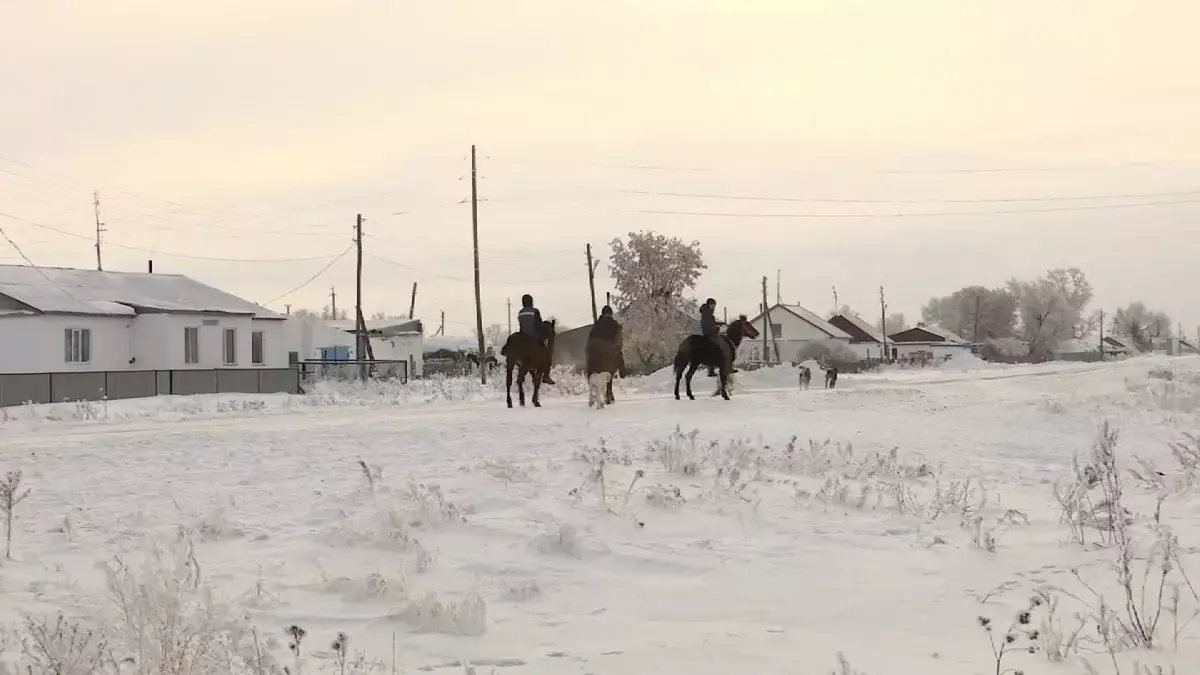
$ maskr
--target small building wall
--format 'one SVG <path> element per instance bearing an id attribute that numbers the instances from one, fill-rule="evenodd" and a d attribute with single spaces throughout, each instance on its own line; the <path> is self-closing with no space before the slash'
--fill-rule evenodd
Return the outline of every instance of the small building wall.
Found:
<path id="1" fill-rule="evenodd" d="M 408 361 L 410 368 L 410 375 L 420 377 L 423 373 L 423 336 L 419 335 L 403 335 L 388 337 L 371 337 L 370 342 L 375 359 L 380 360 Z"/>
<path id="2" fill-rule="evenodd" d="M 0 315 L 0 373 L 90 372 L 132 369 L 131 322 L 136 321 L 134 317 L 47 315 Z M 66 361 L 64 331 L 69 328 L 89 329 L 90 333 L 90 361 L 85 363 L 70 363 Z"/>
<path id="3" fill-rule="evenodd" d="M 927 352 L 932 354 L 935 359 L 942 359 L 949 356 L 971 352 L 971 345 L 967 344 L 945 343 L 888 343 L 891 350 L 900 358 L 919 352 Z"/>

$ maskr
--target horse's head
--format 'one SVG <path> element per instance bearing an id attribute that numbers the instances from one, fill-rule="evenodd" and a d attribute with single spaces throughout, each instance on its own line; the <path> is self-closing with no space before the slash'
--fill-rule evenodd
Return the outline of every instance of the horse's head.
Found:
<path id="1" fill-rule="evenodd" d="M 728 325 L 727 334 L 732 343 L 736 346 L 745 338 L 754 339 L 759 337 L 760 333 L 748 319 L 746 315 L 742 314 Z"/>

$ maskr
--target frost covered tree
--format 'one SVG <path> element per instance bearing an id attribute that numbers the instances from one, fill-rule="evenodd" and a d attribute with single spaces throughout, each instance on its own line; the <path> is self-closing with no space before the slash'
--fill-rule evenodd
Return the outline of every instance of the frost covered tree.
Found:
<path id="1" fill-rule="evenodd" d="M 484 340 L 486 344 L 494 345 L 498 346 L 502 345 L 507 341 L 509 334 L 506 328 L 500 324 L 494 323 L 484 327 Z"/>
<path id="2" fill-rule="evenodd" d="M 695 284 L 706 267 L 698 241 L 688 242 L 649 231 L 630 232 L 626 242 L 616 238 L 612 242 L 608 268 L 615 285 L 613 303 L 625 326 L 623 339 L 626 362 L 636 370 L 652 370 L 669 364 L 681 340 L 696 331 L 698 320 L 697 304 L 685 297 L 685 293 L 695 290 Z"/>
<path id="3" fill-rule="evenodd" d="M 875 325 L 886 335 L 890 335 L 903 330 L 906 328 L 906 316 L 902 313 L 893 313 L 886 316 L 883 326 Z"/>
<path id="4" fill-rule="evenodd" d="M 1010 288 L 989 289 L 982 286 L 969 286 L 958 290 L 948 296 L 931 299 L 922 309 L 922 319 L 927 323 L 940 326 L 971 341 L 979 341 L 1014 336 L 1017 317 L 1017 297 Z"/>
<path id="5" fill-rule="evenodd" d="M 616 238 L 612 241 L 609 268 L 616 290 L 614 298 L 620 308 L 632 302 L 653 299 L 680 299 L 687 290 L 694 290 L 696 282 L 706 268 L 698 241 L 687 243 L 678 238 L 668 237 L 651 231 L 629 232 L 628 243 Z"/>
<path id="6" fill-rule="evenodd" d="M 1134 302 L 1126 307 L 1117 309 L 1113 319 L 1112 331 L 1114 335 L 1128 338 L 1133 342 L 1133 346 L 1140 351 L 1149 351 L 1152 347 L 1154 338 L 1172 336 L 1170 317 L 1162 312 L 1151 310 L 1142 302 Z"/>
<path id="7" fill-rule="evenodd" d="M 1087 333 L 1094 329 L 1091 317 L 1085 317 L 1084 313 L 1093 296 L 1093 290 L 1082 271 L 1076 268 L 1050 270 L 1040 278 L 1030 281 L 1011 280 L 1008 288 L 1017 298 L 1022 338 L 1029 344 L 1029 355 L 1036 360 L 1044 360 L 1051 357 L 1062 342 Z"/>

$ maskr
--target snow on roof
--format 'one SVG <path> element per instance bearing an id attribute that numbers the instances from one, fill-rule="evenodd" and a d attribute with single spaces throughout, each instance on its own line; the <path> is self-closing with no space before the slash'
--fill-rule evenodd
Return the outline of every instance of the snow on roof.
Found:
<path id="1" fill-rule="evenodd" d="M 478 345 L 476 337 L 445 336 L 426 336 L 423 341 L 423 352 L 428 353 L 438 351 L 443 349 L 453 351 L 460 351 L 474 353 L 478 351 Z"/>
<path id="2" fill-rule="evenodd" d="M 198 282 L 183 275 L 134 273 L 11 265 L 0 265 L 0 294 L 8 296 L 42 313 L 122 316 L 135 314 L 138 310 L 164 312 L 201 312 L 250 315 L 260 318 L 284 318 L 255 304 Z"/>
<path id="3" fill-rule="evenodd" d="M 797 305 L 777 304 L 770 309 L 782 308 L 834 338 L 839 338 L 852 339 L 849 334 L 801 306 Z M 763 315 L 763 312 L 751 319 L 751 323 L 757 322 Z"/>
<path id="4" fill-rule="evenodd" d="M 958 335 L 951 331 L 940 326 L 928 324 L 920 324 L 906 330 L 918 329 L 940 337 L 947 342 L 961 344 L 968 344 L 968 342 Z"/>
<path id="5" fill-rule="evenodd" d="M 838 315 L 866 334 L 877 342 L 882 343 L 884 339 L 882 334 L 868 322 L 856 314 L 850 313 L 844 313 Z"/>
<path id="6" fill-rule="evenodd" d="M 386 318 L 384 319 L 369 319 L 365 320 L 367 331 L 386 331 L 391 328 L 393 333 L 419 333 L 423 330 L 420 319 L 396 318 Z M 348 319 L 344 320 L 324 320 L 325 324 L 332 328 L 348 332 L 355 332 L 357 328 L 355 320 Z"/>

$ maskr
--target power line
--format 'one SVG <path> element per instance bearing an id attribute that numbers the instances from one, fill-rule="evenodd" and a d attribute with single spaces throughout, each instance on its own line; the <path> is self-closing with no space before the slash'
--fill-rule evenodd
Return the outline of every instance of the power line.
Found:
<path id="1" fill-rule="evenodd" d="M 415 267 L 372 253 L 365 253 L 365 255 L 408 271 L 462 283 L 473 283 L 473 279 L 442 274 Z M 556 282 L 577 277 L 576 272 L 542 279 L 516 281 L 503 284 L 490 284 L 493 285 L 508 286 L 524 284 L 538 284 Z"/>
<path id="2" fill-rule="evenodd" d="M 592 207 L 576 205 L 546 204 L 536 204 L 550 207 L 596 211 L 610 211 L 643 214 L 706 217 L 765 218 L 790 219 L 863 219 L 1006 215 L 1030 214 L 1075 211 L 1087 211 L 1165 206 L 1200 203 L 1200 198 L 1170 201 L 1123 204 L 1091 205 L 1068 207 L 1052 207 L 1033 209 L 999 209 L 974 211 L 917 212 L 865 213 L 768 213 L 691 211 L 610 207 Z M 497 200 L 493 199 L 493 203 L 522 205 L 527 203 L 517 201 Z"/>
<path id="3" fill-rule="evenodd" d="M 270 305 L 302 289 L 313 282 L 327 271 L 342 258 L 355 248 L 354 243 L 334 258 L 317 272 L 299 285 L 268 301 L 264 305 Z"/>
<path id="4" fill-rule="evenodd" d="M 561 165 L 603 169 L 664 172 L 729 173 L 744 171 L 779 173 L 818 173 L 907 174 L 1007 173 L 1014 172 L 1038 172 L 1099 169 L 1103 170 L 1195 165 L 1196 161 L 1136 161 L 1116 163 L 1085 163 L 1050 165 L 1002 166 L 984 167 L 939 167 L 920 169 L 822 166 L 809 168 L 799 167 L 751 166 L 753 167 L 676 165 L 653 163 L 577 163 L 569 163 Z M 530 165 L 540 162 L 500 157 L 500 161 Z"/>
<path id="5" fill-rule="evenodd" d="M 329 255 L 292 258 L 267 258 L 257 259 L 213 257 L 168 252 L 136 246 L 122 244 L 106 240 L 105 243 L 110 246 L 173 258 L 221 262 L 267 263 L 304 262 L 329 259 Z M 62 229 L 28 220 L 0 211 L 0 217 L 5 217 L 18 222 L 73 238 L 90 241 L 92 238 Z"/>
<path id="6" fill-rule="evenodd" d="M 83 301 L 57 283 L 30 259 L 13 239 L 0 226 L 0 234 L 13 248 L 26 263 L 40 274 L 46 281 L 72 299 L 84 305 Z"/>
<path id="7" fill-rule="evenodd" d="M 1175 197 L 1200 195 L 1200 190 L 1193 190 L 1173 192 L 1111 194 L 1103 195 L 1028 197 L 1001 198 L 951 199 L 872 199 L 808 198 L 761 196 L 640 190 L 632 189 L 613 189 L 608 191 L 618 193 L 703 199 L 767 202 L 873 204 L 916 204 L 929 203 L 933 204 L 986 203 L 1027 203 L 1116 199 Z"/>

